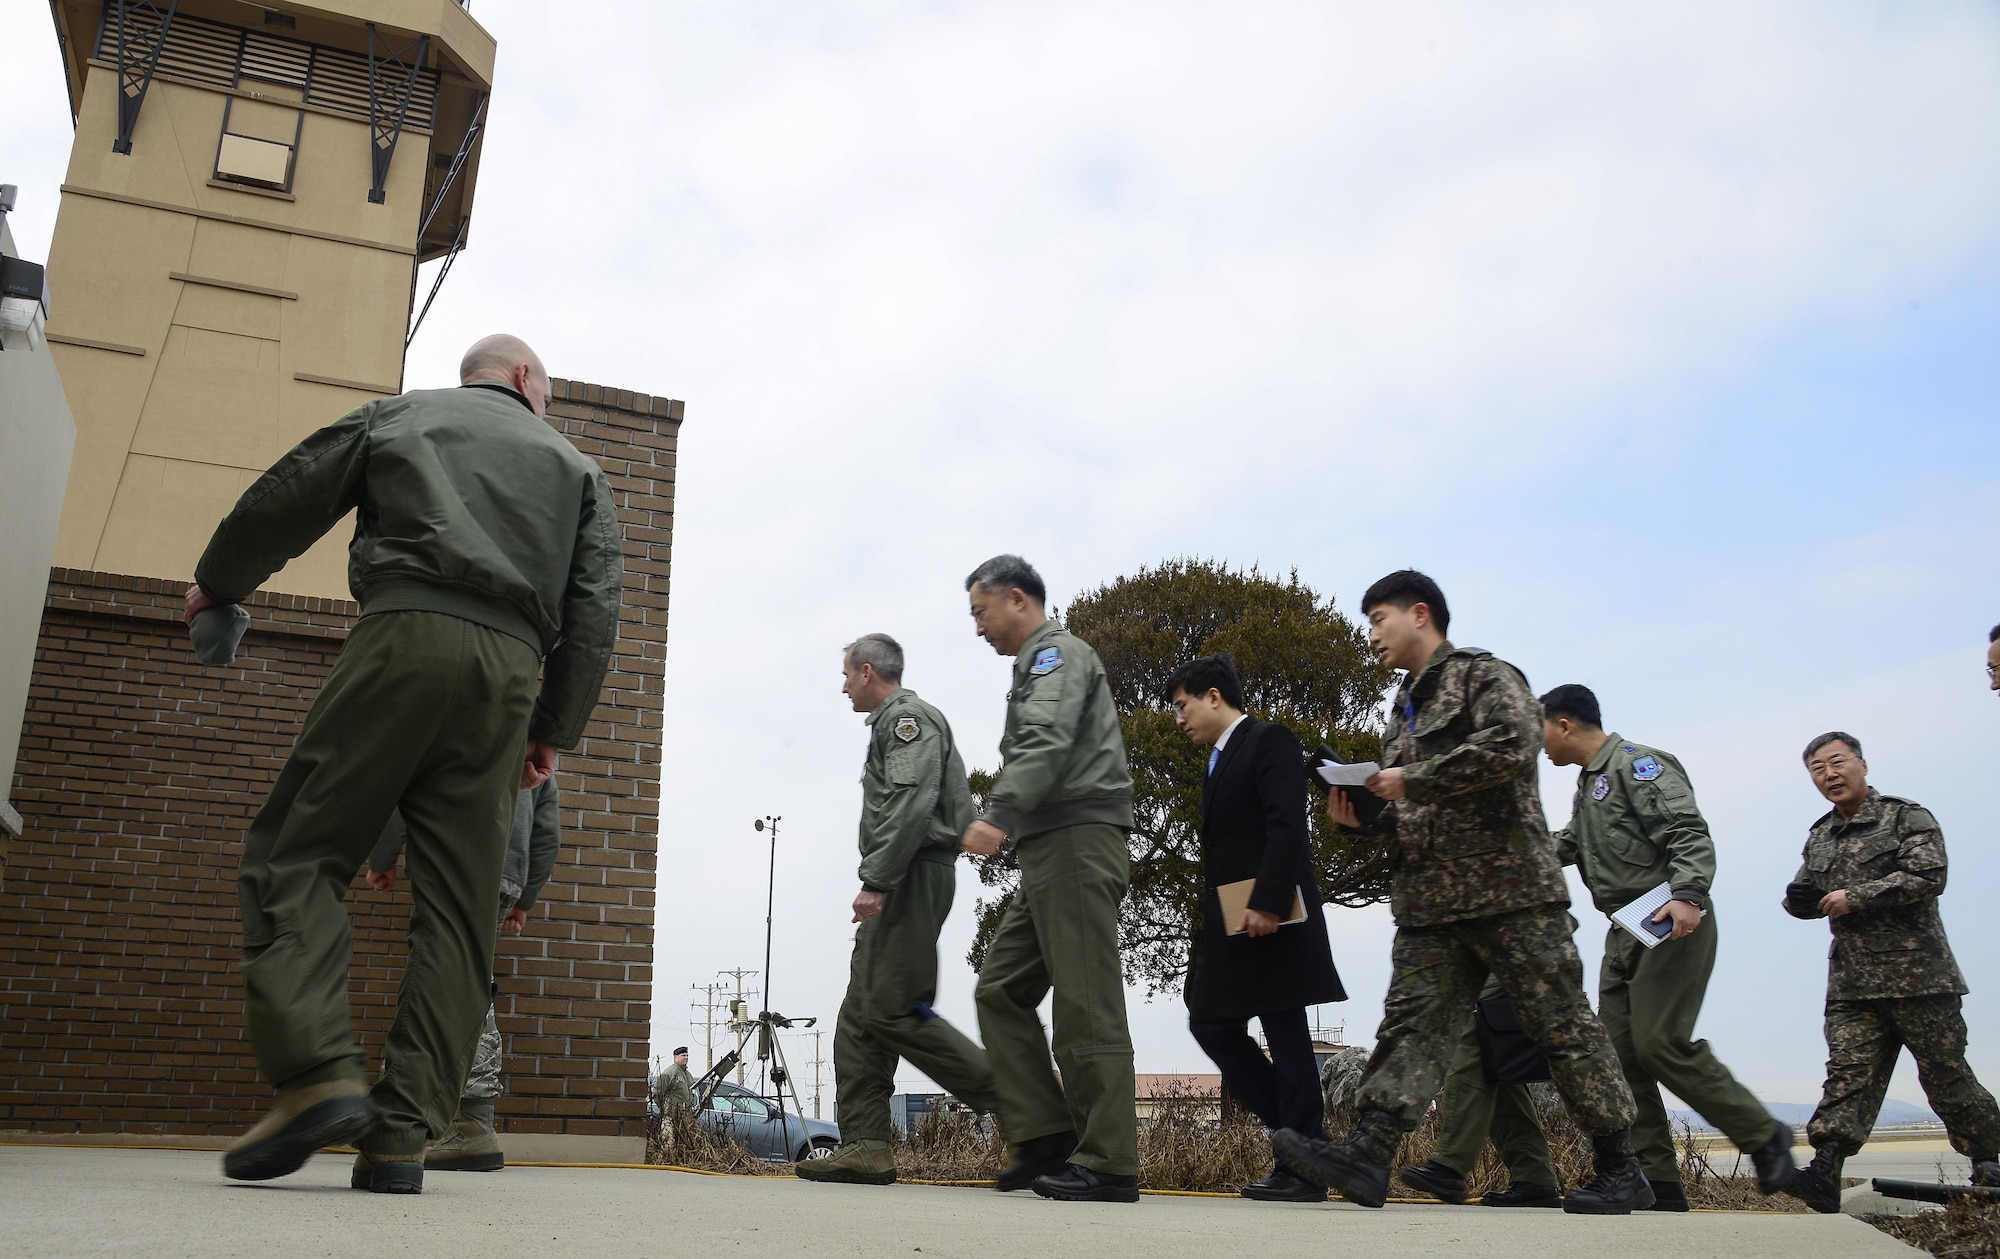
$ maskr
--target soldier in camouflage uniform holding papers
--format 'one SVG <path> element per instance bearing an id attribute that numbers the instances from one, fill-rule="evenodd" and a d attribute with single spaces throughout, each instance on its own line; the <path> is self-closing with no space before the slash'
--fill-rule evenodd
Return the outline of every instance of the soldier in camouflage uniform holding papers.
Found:
<path id="1" fill-rule="evenodd" d="M 1394 698 L 1382 768 L 1364 787 L 1392 803 L 1373 824 L 1391 835 L 1398 852 L 1390 899 L 1397 924 L 1391 981 L 1374 1052 L 1358 1091 L 1358 1129 L 1345 1141 L 1327 1143 L 1284 1128 L 1273 1137 L 1274 1151 L 1294 1170 L 1365 1206 L 1382 1206 L 1397 1145 L 1435 1100 L 1475 998 L 1490 974 L 1507 988 L 1524 1029 L 1543 1051 L 1565 1104 L 1595 1146 L 1596 1178 L 1565 1198 L 1565 1211 L 1617 1215 L 1651 1206 L 1654 1196 L 1631 1150 L 1633 1102 L 1609 1036 L 1587 1004 L 1566 888 L 1541 812 L 1536 761 L 1543 735 L 1541 706 L 1519 671 L 1484 651 L 1454 647 L 1444 636 L 1449 616 L 1441 590 L 1423 573 L 1402 571 L 1374 583 L 1361 600 L 1377 655 L 1406 674 Z M 1338 788 L 1330 796 L 1329 811 L 1345 827 L 1359 825 L 1352 805 Z"/>
<path id="2" fill-rule="evenodd" d="M 961 835 L 977 816 L 964 765 L 943 714 L 902 685 L 903 650 L 888 634 L 869 634 L 849 645 L 843 657 L 844 689 L 856 711 L 868 713 L 869 745 L 862 782 L 860 891 L 852 905 L 856 931 L 849 986 L 839 1013 L 833 1048 L 842 1146 L 827 1158 L 798 1165 L 803 1180 L 889 1185 L 896 1180 L 890 1105 L 898 1059 L 906 1059 L 975 1111 L 992 1114 L 999 1108 L 993 1078 L 983 1051 L 936 1012 L 937 941 L 953 902 Z"/>
<path id="3" fill-rule="evenodd" d="M 1822 1099 L 1807 1128 L 1816 1156 L 1796 1177 L 1794 1193 L 1819 1212 L 1839 1211 L 1842 1165 L 1869 1137 L 1902 1047 L 1911 1050 L 1926 1097 L 1945 1125 L 1953 1148 L 1973 1161 L 1973 1184 L 2000 1188 L 2000 1109 L 1967 1064 L 1967 1031 L 1960 1000 L 1968 990 L 1946 937 L 1937 902 L 1948 876 L 1944 839 L 1934 816 L 1914 802 L 1881 794 L 1867 784 L 1867 767 L 1857 738 L 1832 731 L 1811 741 L 1803 757 L 1817 789 L 1835 806 L 1810 829 L 1802 867 L 1785 895 L 1785 909 L 1799 918 L 1828 917 L 1833 931 L 1824 1024 L 1830 1059 Z"/>
<path id="4" fill-rule="evenodd" d="M 967 828 L 965 850 L 987 856 L 1009 843 L 1020 867 L 1020 882 L 990 942 L 975 993 L 982 1031 L 1001 1094 L 1000 1114 L 1015 1160 L 995 1181 L 1001 1192 L 1031 1187 L 1041 1196 L 1062 1200 L 1138 1202 L 1134 1063 L 1118 942 L 1118 909 L 1129 885 L 1132 787 L 1119 718 L 1102 664 L 1089 645 L 1046 616 L 1043 580 L 1021 557 L 1003 554 L 981 565 L 965 583 L 977 631 L 998 653 L 1014 659 L 1002 745 L 1003 770 L 987 801 L 986 817 Z M 1061 1084 L 1051 1071 L 1051 1046 L 1036 1010 L 1053 988 L 1054 1056 Z"/>

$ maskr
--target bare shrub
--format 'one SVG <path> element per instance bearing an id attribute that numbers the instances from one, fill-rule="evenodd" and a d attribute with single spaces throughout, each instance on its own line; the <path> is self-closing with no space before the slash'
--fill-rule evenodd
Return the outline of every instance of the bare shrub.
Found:
<path id="1" fill-rule="evenodd" d="M 1237 1106 L 1221 1107 L 1217 1095 L 1172 1084 L 1153 1097 L 1150 1117 L 1140 1125 L 1138 1137 L 1141 1188 L 1185 1191 L 1230 1192 L 1263 1177 L 1273 1166 L 1269 1138 L 1260 1121 Z"/>
<path id="2" fill-rule="evenodd" d="M 1007 1159 L 1007 1146 L 995 1122 L 967 1112 L 934 1109 L 922 1114 L 908 1130 L 895 1136 L 895 1154 L 899 1175 L 902 1179 L 978 1183 L 993 1181 Z"/>

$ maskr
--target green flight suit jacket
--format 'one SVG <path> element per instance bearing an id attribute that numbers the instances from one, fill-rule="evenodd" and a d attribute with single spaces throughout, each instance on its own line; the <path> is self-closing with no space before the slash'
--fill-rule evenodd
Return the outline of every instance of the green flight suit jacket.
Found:
<path id="1" fill-rule="evenodd" d="M 1561 863 L 1577 866 L 1598 910 L 1610 914 L 1667 881 L 1675 898 L 1707 910 L 1716 864 L 1714 844 L 1682 765 L 1669 753 L 1627 741 L 1614 732 L 1579 774 L 1570 823 L 1553 836 Z"/>
<path id="2" fill-rule="evenodd" d="M 530 720 L 529 737 L 565 750 L 576 746 L 598 699 L 615 641 L 622 594 L 622 542 L 606 474 L 503 385 L 481 383 L 453 389 L 415 391 L 368 403 L 308 436 L 253 483 L 219 525 L 196 567 L 196 581 L 218 603 L 239 603 L 354 510 L 357 524 L 349 546 L 349 587 L 365 615 L 419 609 L 451 615 L 521 639 L 544 658 L 542 684 Z"/>
<path id="3" fill-rule="evenodd" d="M 1051 619 L 1031 634 L 1016 656 L 1001 746 L 1002 770 L 986 804 L 986 819 L 1016 843 L 1059 828 L 1096 823 L 1131 831 L 1133 788 L 1117 709 L 1103 666 L 1092 647 Z"/>
<path id="4" fill-rule="evenodd" d="M 944 715 L 908 688 L 895 690 L 867 717 L 871 738 L 863 776 L 863 806 L 859 831 L 860 879 L 865 889 L 884 893 L 902 887 L 911 862 L 920 854 L 947 862 L 955 860 L 965 831 L 977 817 L 964 765 Z"/>

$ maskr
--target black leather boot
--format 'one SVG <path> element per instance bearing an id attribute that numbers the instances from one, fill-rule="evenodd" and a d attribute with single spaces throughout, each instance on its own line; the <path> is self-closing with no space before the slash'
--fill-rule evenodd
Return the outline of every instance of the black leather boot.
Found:
<path id="1" fill-rule="evenodd" d="M 1826 1214 L 1839 1213 L 1841 1203 L 1841 1173 L 1844 1162 L 1856 1149 L 1840 1142 L 1830 1140 L 1815 1146 L 1815 1157 L 1808 1166 L 1797 1171 L 1785 1191 L 1804 1202 L 1814 1211 Z"/>
<path id="2" fill-rule="evenodd" d="M 1297 1176 L 1280 1162 L 1264 1179 L 1244 1186 L 1239 1192 L 1245 1198 L 1260 1201 L 1289 1202 L 1326 1202 L 1328 1193 L 1324 1187 L 1311 1183 Z"/>
<path id="3" fill-rule="evenodd" d="M 1514 1181 L 1504 1190 L 1488 1190 L 1480 1199 L 1481 1205 L 1490 1207 L 1513 1208 L 1556 1208 L 1561 1206 L 1562 1194 L 1555 1186 L 1539 1185 L 1528 1182 Z"/>
<path id="4" fill-rule="evenodd" d="M 1135 1203 L 1141 1199 L 1136 1176 L 1106 1173 L 1069 1163 L 1061 1171 L 1037 1176 L 1032 1183 L 1035 1193 L 1042 1197 L 1062 1201 L 1085 1201 Z"/>
<path id="5" fill-rule="evenodd" d="M 1401 1127 L 1385 1112 L 1364 1111 L 1353 1135 L 1337 1143 L 1309 1136 L 1290 1129 L 1281 1129 L 1272 1135 L 1275 1156 L 1303 1178 L 1338 1192 L 1347 1200 L 1363 1207 L 1381 1208 L 1386 1201 L 1393 1155 L 1401 1136 Z"/>
<path id="6" fill-rule="evenodd" d="M 1067 1170 L 1069 1157 L 1076 1149 L 1078 1138 L 1074 1130 L 1034 1138 L 1014 1147 L 1014 1162 L 997 1175 L 995 1186 L 999 1192 L 1010 1192 L 1031 1187 L 1037 1177 L 1048 1174 L 1060 1173 Z"/>
<path id="7" fill-rule="evenodd" d="M 1592 1137 L 1595 1175 L 1589 1183 L 1564 1195 L 1563 1210 L 1568 1213 L 1622 1215 L 1651 1208 L 1657 1199 L 1634 1156 L 1630 1139 L 1630 1128 L 1616 1133 Z"/>
<path id="8" fill-rule="evenodd" d="M 1433 1158 L 1422 1165 L 1400 1168 L 1396 1174 L 1407 1186 L 1452 1205 L 1462 1205 L 1466 1200 L 1467 1189 L 1465 1177 Z"/>
<path id="9" fill-rule="evenodd" d="M 1762 1147 L 1750 1153 L 1760 1192 L 1767 1196 L 1782 1192 L 1789 1188 L 1799 1171 L 1791 1153 L 1796 1134 L 1789 1125 L 1779 1122 L 1769 1140 Z"/>

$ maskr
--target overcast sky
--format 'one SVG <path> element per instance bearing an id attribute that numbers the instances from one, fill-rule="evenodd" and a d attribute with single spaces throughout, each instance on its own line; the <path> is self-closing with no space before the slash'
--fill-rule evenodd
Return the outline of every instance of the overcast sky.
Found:
<path id="1" fill-rule="evenodd" d="M 1980 673 L 1987 630 L 2000 616 L 1995 404 L 2000 374 L 2000 10 L 1976 3 L 1604 6 L 1031 4 L 592 4 L 476 0 L 501 50 L 472 238 L 411 353 L 410 386 L 445 384 L 470 339 L 502 328 L 527 336 L 557 375 L 684 398 L 662 800 L 655 1050 L 689 1039 L 688 987 L 729 966 L 762 967 L 765 853 L 751 819 L 781 813 L 775 1006 L 832 1022 L 845 981 L 863 727 L 839 693 L 840 644 L 875 629 L 904 641 L 909 683 L 946 710 L 973 765 L 993 766 L 1009 672 L 971 632 L 961 582 L 977 561 L 1013 549 L 1039 565 L 1056 600 L 1175 555 L 1298 572 L 1348 612 L 1371 579 L 1404 565 L 1433 573 L 1452 602 L 1452 637 L 1519 663 L 1537 689 L 1578 680 L 1598 690 L 1611 727 L 1682 757 L 1719 843 L 1721 959 L 1699 1031 L 1766 1100 L 1817 1098 L 1826 932 L 1777 908 L 1809 824 L 1825 809 L 1798 763 L 1807 737 L 1840 726 L 1864 739 L 1877 786 L 1933 808 L 1955 859 L 1943 910 L 1967 974 L 1974 1067 L 2000 1086 L 2000 990 L 1981 929 L 2000 890 L 1992 737 L 2000 715 Z M 0 178 L 23 185 L 15 230 L 28 257 L 45 256 L 69 130 L 44 6 L 0 8 L 17 87 L 0 122 Z M 1380 1014 L 1391 926 L 1383 908 L 1328 915 L 1350 1001 L 1319 1012 L 1365 1044 Z M 1174 997 L 1130 1003 L 1140 1071 L 1208 1070 Z M 967 872 L 945 942 L 940 1011 L 974 1031 L 965 953 L 976 883 Z M 1567 817 L 1573 778 L 1543 766 L 1552 825 Z M 1593 987 L 1604 919 L 1578 909 Z M 1922 1100 L 1907 1061 L 1891 1095 Z"/>

